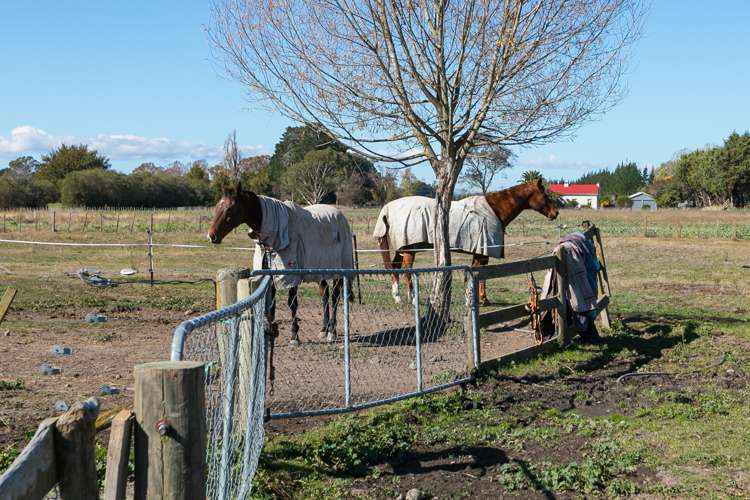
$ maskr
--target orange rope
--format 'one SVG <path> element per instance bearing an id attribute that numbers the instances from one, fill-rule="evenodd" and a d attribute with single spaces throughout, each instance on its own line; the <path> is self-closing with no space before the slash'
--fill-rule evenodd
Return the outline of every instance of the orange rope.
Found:
<path id="1" fill-rule="evenodd" d="M 530 313 L 531 327 L 534 333 L 534 338 L 537 345 L 541 345 L 544 341 L 540 319 L 539 306 L 539 295 L 535 279 L 533 273 L 529 273 L 528 279 L 529 297 L 527 304 L 527 308 Z"/>

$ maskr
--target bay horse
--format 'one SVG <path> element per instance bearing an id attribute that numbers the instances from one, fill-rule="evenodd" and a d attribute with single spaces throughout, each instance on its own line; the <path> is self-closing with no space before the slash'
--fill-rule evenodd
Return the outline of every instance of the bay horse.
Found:
<path id="1" fill-rule="evenodd" d="M 223 190 L 221 198 L 215 207 L 212 222 L 207 235 L 211 243 L 220 244 L 227 234 L 243 223 L 250 227 L 249 236 L 256 241 L 253 269 L 283 268 L 336 269 L 353 268 L 351 229 L 342 212 L 330 205 L 312 205 L 304 208 L 290 202 L 283 203 L 272 198 L 260 196 L 250 191 L 245 191 L 238 182 L 234 187 Z M 298 298 L 298 285 L 303 281 L 318 281 L 323 312 L 322 325 L 319 337 L 332 343 L 336 337 L 337 310 L 342 288 L 342 278 L 334 278 L 330 294 L 327 280 L 308 275 L 280 275 L 273 278 L 266 307 L 266 317 L 269 324 L 273 324 L 275 317 L 275 295 L 277 287 L 282 286 L 289 289 L 287 303 L 292 315 L 290 346 L 299 346 Z M 285 234 L 280 242 L 279 236 L 282 230 Z"/>
<path id="2" fill-rule="evenodd" d="M 539 179 L 503 190 L 486 194 L 484 197 L 492 212 L 502 225 L 502 232 L 523 210 L 533 209 L 553 221 L 558 215 L 558 209 L 555 203 L 551 201 L 545 190 L 542 179 Z M 393 259 L 390 258 L 390 243 L 388 235 L 392 230 L 396 234 L 405 234 L 406 227 L 392 227 L 392 221 L 388 220 L 388 203 L 382 208 L 378 218 L 378 225 L 382 221 L 384 225 L 379 230 L 376 224 L 376 236 L 386 269 L 409 269 L 413 267 L 416 250 L 433 248 L 428 239 L 433 229 L 425 227 L 416 241 L 395 249 Z M 487 265 L 489 261 L 489 256 L 460 249 L 451 249 L 460 253 L 472 254 L 472 267 Z M 392 294 L 396 303 L 401 302 L 398 291 L 399 281 L 399 274 L 392 274 Z M 481 305 L 489 305 L 486 290 L 486 283 L 482 280 L 479 285 L 479 297 Z M 407 283 L 409 300 L 413 300 L 411 274 L 404 274 Z M 398 217 L 397 224 L 404 224 L 406 218 Z M 424 201 L 432 200 L 425 197 Z M 409 197 L 414 199 L 424 197 Z"/>

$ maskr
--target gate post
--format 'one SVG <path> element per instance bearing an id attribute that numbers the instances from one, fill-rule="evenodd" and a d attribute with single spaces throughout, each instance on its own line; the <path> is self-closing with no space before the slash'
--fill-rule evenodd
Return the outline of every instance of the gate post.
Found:
<path id="1" fill-rule="evenodd" d="M 481 364 L 481 356 L 479 326 L 479 302 L 478 291 L 479 279 L 477 274 L 470 270 L 465 270 L 465 282 L 468 286 L 467 293 L 467 300 L 469 308 L 464 321 L 464 328 L 466 336 L 467 346 L 467 371 L 477 373 Z"/>
<path id="2" fill-rule="evenodd" d="M 176 362 L 158 362 L 135 365 L 135 395 L 134 408 L 136 416 L 135 435 L 135 499 L 166 498 L 184 500 L 204 497 L 206 485 L 206 424 L 204 390 L 204 363 L 195 361 L 180 361 Z"/>

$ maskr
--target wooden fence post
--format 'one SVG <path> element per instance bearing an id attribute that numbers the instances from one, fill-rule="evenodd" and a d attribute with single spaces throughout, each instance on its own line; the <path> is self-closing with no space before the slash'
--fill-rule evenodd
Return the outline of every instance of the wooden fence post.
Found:
<path id="1" fill-rule="evenodd" d="M 134 408 L 136 416 L 135 435 L 135 500 L 158 498 L 178 500 L 204 498 L 206 485 L 206 427 L 204 381 L 204 363 L 196 361 L 142 363 L 135 367 L 135 395 Z"/>
<path id="2" fill-rule="evenodd" d="M 215 293 L 216 299 L 216 310 L 228 305 L 235 304 L 238 300 L 238 284 L 241 270 L 238 268 L 226 268 L 217 270 L 216 281 L 216 289 Z M 227 342 L 226 336 L 222 335 L 217 338 L 220 358 L 222 365 L 224 365 Z"/>
<path id="3" fill-rule="evenodd" d="M 52 215 L 52 231 L 53 233 L 56 232 L 56 211 L 53 210 Z"/>
<path id="4" fill-rule="evenodd" d="M 99 500 L 99 495 L 95 459 L 95 423 L 99 408 L 99 402 L 94 397 L 82 403 L 77 402 L 64 414 L 57 421 L 55 425 L 55 449 L 60 495 L 63 500 Z"/>
<path id="5" fill-rule="evenodd" d="M 253 317 L 250 311 L 247 311 L 240 316 L 238 347 L 237 351 L 238 355 L 238 373 L 239 385 L 238 398 L 236 404 L 240 408 L 245 409 L 249 398 L 248 395 L 251 387 L 253 370 L 252 363 L 253 341 Z M 250 279 L 237 279 L 237 302 L 246 298 L 252 293 L 252 284 Z M 241 410 L 239 419 L 240 421 L 240 428 L 244 430 L 247 424 L 247 412 Z M 222 359 L 222 367 L 225 363 Z"/>
<path id="6" fill-rule="evenodd" d="M 559 304 L 557 310 L 556 332 L 558 341 L 561 346 L 566 346 L 570 341 L 570 334 L 567 322 L 567 301 L 568 291 L 567 268 L 565 257 L 565 248 L 561 246 L 555 254 L 557 261 L 556 268 Z"/>
<path id="7" fill-rule="evenodd" d="M 21 453 L 10 466 L 0 477 L 0 498 L 10 500 L 19 500 L 45 498 L 47 494 L 58 482 L 55 459 L 54 428 L 56 417 L 49 417 L 40 424 L 34 436 Z"/>
<path id="8" fill-rule="evenodd" d="M 112 421 L 108 448 L 106 472 L 103 493 L 104 500 L 124 500 L 126 495 L 126 489 L 128 473 L 128 463 L 132 432 L 133 414 L 130 410 L 121 410 Z"/>

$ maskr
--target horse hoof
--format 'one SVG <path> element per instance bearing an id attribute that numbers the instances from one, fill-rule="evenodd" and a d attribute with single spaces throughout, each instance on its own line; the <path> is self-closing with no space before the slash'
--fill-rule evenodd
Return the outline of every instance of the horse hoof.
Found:
<path id="1" fill-rule="evenodd" d="M 328 332 L 325 330 L 321 330 L 319 333 L 318 337 L 322 340 L 327 338 Z"/>
<path id="2" fill-rule="evenodd" d="M 292 347 L 297 347 L 300 345 L 300 341 L 297 339 L 291 339 L 289 343 L 289 346 Z"/>
<path id="3" fill-rule="evenodd" d="M 326 337 L 326 341 L 329 342 L 335 342 L 337 337 L 335 332 L 328 332 Z"/>
<path id="4" fill-rule="evenodd" d="M 487 306 L 491 305 L 491 302 L 486 298 L 482 299 L 480 299 L 480 306 Z"/>
<path id="5" fill-rule="evenodd" d="M 401 303 L 401 299 L 400 296 L 394 296 L 393 299 L 395 304 L 399 304 Z"/>

